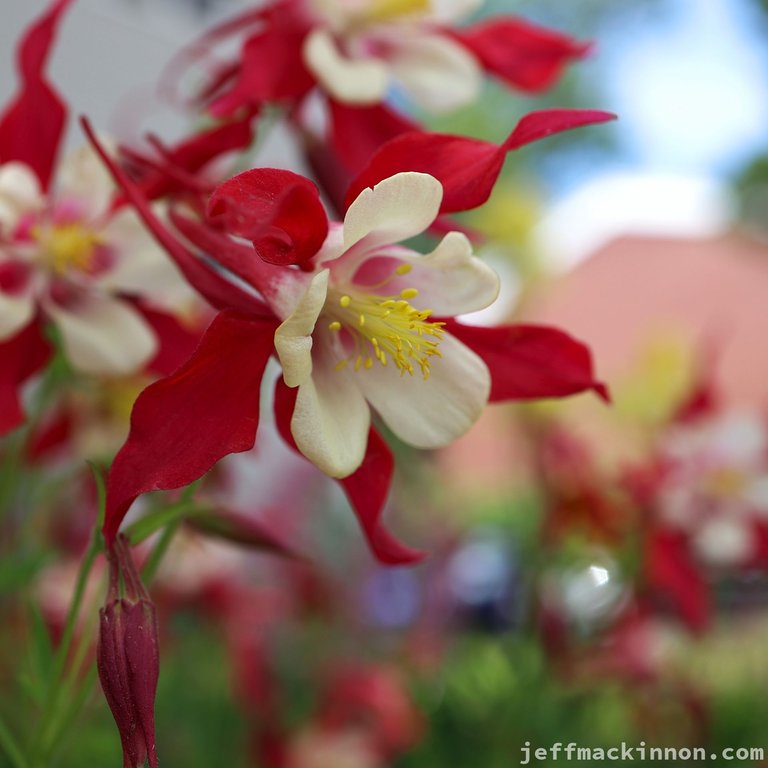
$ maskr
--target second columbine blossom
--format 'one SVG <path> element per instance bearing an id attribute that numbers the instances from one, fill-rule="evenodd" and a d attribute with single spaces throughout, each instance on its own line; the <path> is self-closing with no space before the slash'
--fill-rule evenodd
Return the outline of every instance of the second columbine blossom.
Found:
<path id="1" fill-rule="evenodd" d="M 398 437 L 419 448 L 440 448 L 467 431 L 479 416 L 490 395 L 490 373 L 481 358 L 446 331 L 440 318 L 481 309 L 492 303 L 498 294 L 498 278 L 492 269 L 473 256 L 470 242 L 459 232 L 449 233 L 431 253 L 423 256 L 396 243 L 422 233 L 436 218 L 442 197 L 442 185 L 430 175 L 402 172 L 363 192 L 349 208 L 343 225 L 332 226 L 305 291 L 275 332 L 275 346 L 288 387 L 299 387 L 290 428 L 299 450 L 327 474 L 339 478 L 350 474 L 360 466 L 364 457 L 370 424 L 370 404 Z M 284 294 L 273 299 L 279 314 L 285 313 L 286 301 Z M 294 272 L 297 280 L 306 282 L 306 272 Z"/>
<path id="2" fill-rule="evenodd" d="M 110 179 L 91 151 L 86 148 L 68 156 L 57 171 L 55 193 L 45 195 L 34 172 L 22 162 L 0 164 L 0 342 L 13 337 L 32 321 L 39 310 L 57 326 L 68 359 L 76 369 L 89 373 L 114 375 L 134 372 L 147 362 L 156 351 L 158 342 L 150 325 L 126 295 L 142 296 L 157 306 L 178 307 L 191 302 L 193 297 L 174 266 L 151 240 L 132 211 L 126 209 L 115 214 L 109 210 L 115 191 Z"/>

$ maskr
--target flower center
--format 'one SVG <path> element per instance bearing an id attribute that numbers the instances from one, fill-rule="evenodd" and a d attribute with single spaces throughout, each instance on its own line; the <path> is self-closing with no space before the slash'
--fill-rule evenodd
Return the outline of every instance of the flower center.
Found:
<path id="1" fill-rule="evenodd" d="M 365 13 L 365 18 L 370 21 L 375 22 L 394 20 L 402 16 L 410 15 L 429 10 L 430 4 L 430 0 L 373 0 Z"/>
<path id="2" fill-rule="evenodd" d="M 742 472 L 734 468 L 723 467 L 712 472 L 707 479 L 706 484 L 707 490 L 712 494 L 719 497 L 726 498 L 737 496 L 743 492 L 747 484 L 745 476 Z"/>
<path id="3" fill-rule="evenodd" d="M 94 252 L 99 243 L 99 238 L 91 229 L 77 222 L 62 224 L 55 224 L 46 228 L 36 228 L 33 233 L 43 249 L 45 259 L 56 273 L 62 274 L 71 269 L 86 271 L 93 265 Z"/>
<path id="4" fill-rule="evenodd" d="M 409 300 L 418 296 L 418 289 L 408 287 L 397 296 L 386 296 L 352 291 L 340 295 L 338 291 L 330 290 L 324 312 L 331 320 L 327 327 L 336 334 L 347 330 L 354 342 L 354 349 L 351 355 L 338 363 L 336 367 L 340 371 L 352 362 L 355 371 L 372 368 L 376 360 L 384 367 L 391 360 L 401 373 L 413 375 L 417 365 L 425 380 L 429 378 L 431 357 L 441 355 L 438 345 L 444 334 L 443 322 L 428 321 L 433 310 L 418 310 L 411 305 Z M 400 274 L 406 273 L 404 266 L 398 269 Z"/>

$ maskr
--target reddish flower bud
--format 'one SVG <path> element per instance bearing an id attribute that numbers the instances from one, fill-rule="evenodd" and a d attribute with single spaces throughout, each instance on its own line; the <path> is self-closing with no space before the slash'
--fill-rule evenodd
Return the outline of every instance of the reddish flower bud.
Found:
<path id="1" fill-rule="evenodd" d="M 159 671 L 158 633 L 155 609 L 140 579 L 130 553 L 130 548 L 124 536 L 118 536 L 107 552 L 110 569 L 109 589 L 105 606 L 100 610 L 100 628 L 97 652 L 97 666 L 101 685 L 119 731 L 123 750 L 124 768 L 143 768 L 147 759 L 151 768 L 157 768 L 154 720 L 154 703 Z M 121 580 L 124 594 L 121 598 Z"/>

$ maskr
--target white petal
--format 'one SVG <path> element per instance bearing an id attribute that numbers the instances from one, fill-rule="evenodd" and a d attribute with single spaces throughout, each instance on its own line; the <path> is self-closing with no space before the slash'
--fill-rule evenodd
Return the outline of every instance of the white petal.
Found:
<path id="1" fill-rule="evenodd" d="M 141 368 L 156 353 L 157 341 L 150 327 L 139 313 L 126 302 L 107 296 L 87 295 L 71 308 L 64 308 L 51 301 L 45 303 L 45 309 L 57 325 L 61 333 L 63 345 L 68 358 L 74 367 L 87 373 L 110 375 L 124 375 L 132 373 Z"/>
<path id="2" fill-rule="evenodd" d="M 72 199 L 83 207 L 82 217 L 87 220 L 95 219 L 106 212 L 109 208 L 115 187 L 110 175 L 96 153 L 88 144 L 65 155 L 58 169 L 56 182 L 57 194 L 63 200 Z M 116 149 L 116 143 L 109 138 L 99 137 L 111 155 Z"/>
<path id="3" fill-rule="evenodd" d="M 37 176 L 28 166 L 22 163 L 13 161 L 8 163 L 0 164 L 0 231 L 11 231 L 17 223 L 20 215 L 28 211 L 33 211 L 42 208 L 44 204 L 44 198 Z"/>
<path id="4" fill-rule="evenodd" d="M 355 471 L 363 461 L 370 424 L 370 411 L 360 390 L 356 374 L 346 369 L 341 371 L 335 369 L 336 361 L 328 345 L 321 343 L 325 334 L 321 334 L 314 357 L 314 365 L 311 377 L 299 387 L 295 408 L 291 423 L 291 431 L 298 447 L 304 455 L 330 477 L 346 477 Z"/>
<path id="5" fill-rule="evenodd" d="M 476 58 L 457 42 L 446 36 L 431 34 L 403 36 L 397 43 L 397 48 L 392 54 L 390 62 L 393 77 L 398 80 L 411 98 L 422 107 L 436 112 L 452 110 L 470 103 L 477 99 L 482 86 L 482 70 Z"/>
<path id="6" fill-rule="evenodd" d="M 357 105 L 370 105 L 380 102 L 386 94 L 390 77 L 389 68 L 383 61 L 371 58 L 348 59 L 339 51 L 333 38 L 326 30 L 318 28 L 311 32 L 305 40 L 302 53 L 307 68 L 313 73 L 325 90 L 340 102 Z"/>
<path id="7" fill-rule="evenodd" d="M 445 23 L 464 18 L 476 10 L 483 4 L 484 0 L 431 0 L 431 17 L 437 21 Z"/>
<path id="8" fill-rule="evenodd" d="M 452 232 L 447 234 L 432 252 L 423 256 L 404 248 L 393 254 L 391 276 L 383 291 L 389 295 L 395 295 L 407 288 L 417 288 L 420 294 L 410 302 L 418 309 L 431 309 L 436 317 L 447 317 L 472 312 L 488 307 L 498 297 L 500 285 L 499 277 L 493 269 L 483 261 L 473 255 L 471 243 L 463 233 Z M 398 264 L 406 263 L 411 266 L 411 271 L 401 277 L 394 272 Z"/>
<path id="9" fill-rule="evenodd" d="M 154 305 L 171 310 L 180 310 L 188 307 L 196 301 L 196 294 L 163 249 L 156 244 L 133 211 L 123 210 L 112 218 L 98 233 L 100 239 L 116 253 L 115 265 L 93 280 L 106 292 L 123 292 L 140 296 Z"/>
<path id="10" fill-rule="evenodd" d="M 11 338 L 31 321 L 35 311 L 35 301 L 30 295 L 11 295 L 0 292 L 0 343 Z"/>
<path id="11" fill-rule="evenodd" d="M 745 491 L 745 499 L 758 515 L 764 519 L 768 518 L 768 476 L 760 476 L 751 481 Z"/>
<path id="12" fill-rule="evenodd" d="M 744 562 L 754 554 L 755 542 L 752 531 L 746 521 L 740 518 L 723 515 L 710 520 L 703 524 L 693 537 L 693 547 L 699 557 L 710 565 L 721 566 L 734 566 Z"/>
<path id="13" fill-rule="evenodd" d="M 396 243 L 421 233 L 427 229 L 437 216 L 443 196 L 442 186 L 438 180 L 427 174 L 412 172 L 403 172 L 383 180 L 371 188 L 365 188 L 349 207 L 344 219 L 344 244 L 347 250 L 364 238 L 367 252 L 380 245 Z"/>
<path id="14" fill-rule="evenodd" d="M 303 384 L 311 377 L 313 369 L 312 352 L 313 342 L 312 335 L 318 318 L 326 301 L 329 271 L 324 270 L 313 277 L 304 295 L 293 312 L 278 328 L 275 333 L 274 343 L 283 371 L 283 377 L 288 387 L 295 387 Z"/>
<path id="15" fill-rule="evenodd" d="M 432 357 L 430 378 L 425 381 L 418 371 L 413 376 L 406 374 L 402 376 L 391 360 L 387 366 L 376 364 L 370 369 L 362 369 L 356 373 L 366 397 L 392 431 L 405 442 L 420 448 L 436 448 L 446 445 L 466 432 L 476 421 L 487 403 L 490 391 L 490 374 L 486 365 L 474 352 L 447 333 L 439 344 L 442 358 Z"/>

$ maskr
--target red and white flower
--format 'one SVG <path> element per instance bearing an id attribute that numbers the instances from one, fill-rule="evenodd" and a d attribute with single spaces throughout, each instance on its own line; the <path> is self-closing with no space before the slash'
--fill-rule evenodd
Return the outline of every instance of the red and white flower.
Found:
<path id="1" fill-rule="evenodd" d="M 398 244 L 426 230 L 438 214 L 477 206 L 489 195 L 507 152 L 550 133 L 611 118 L 606 113 L 555 111 L 525 117 L 502 145 L 430 134 L 414 134 L 399 151 L 383 151 L 358 182 L 362 187 L 348 208 L 343 224 L 329 223 L 315 186 L 290 171 L 255 168 L 218 185 L 207 201 L 205 220 L 172 207 L 169 218 L 175 233 L 156 216 L 140 188 L 102 151 L 102 158 L 151 231 L 201 294 L 220 311 L 189 360 L 166 378 L 149 386 L 135 402 L 130 435 L 110 469 L 104 534 L 110 541 L 136 496 L 150 490 L 179 488 L 199 478 L 224 456 L 253 448 L 258 425 L 262 378 L 267 361 L 275 355 L 284 370 L 275 390 L 274 409 L 279 433 L 324 472 L 340 480 L 376 556 L 388 563 L 414 561 L 420 554 L 396 541 L 381 523 L 394 466 L 393 456 L 371 422 L 372 410 L 404 441 L 425 449 L 444 445 L 468 430 L 488 401 L 565 396 L 590 389 L 605 397 L 605 387 L 594 378 L 589 350 L 558 329 L 525 325 L 479 328 L 459 323 L 454 317 L 489 305 L 498 293 L 497 275 L 474 256 L 468 240 L 458 232 L 448 233 L 431 253 L 424 256 Z M 421 167 L 377 174 L 418 154 Z M 211 254 L 223 271 L 200 259 L 195 251 Z M 189 440 L 190 425 L 195 424 L 196 440 Z"/>
<path id="2" fill-rule="evenodd" d="M 303 42 L 302 51 L 305 64 L 326 92 L 340 102 L 359 106 L 376 104 L 385 100 L 393 84 L 400 85 L 416 103 L 435 111 L 452 109 L 469 103 L 477 97 L 482 83 L 482 66 L 468 48 L 449 35 L 441 25 L 455 22 L 480 4 L 474 0 L 442 0 L 438 3 L 427 0 L 309 0 L 308 4 L 316 24 Z"/>
<path id="3" fill-rule="evenodd" d="M 372 406 L 391 430 L 405 442 L 421 448 L 436 448 L 447 444 L 465 432 L 481 414 L 490 394 L 490 372 L 481 358 L 447 331 L 439 318 L 476 311 L 490 305 L 498 295 L 498 276 L 473 254 L 471 244 L 463 234 L 451 232 L 425 257 L 396 243 L 424 232 L 438 215 L 443 187 L 430 175 L 402 172 L 363 192 L 349 208 L 342 226 L 334 226 L 314 261 L 315 269 L 307 284 L 307 272 L 287 271 L 271 303 L 283 321 L 275 333 L 275 346 L 287 386 L 299 388 L 290 428 L 299 450 L 330 476 L 344 477 L 358 469 L 365 454 Z M 296 303 L 291 279 L 306 287 Z"/>
<path id="4" fill-rule="evenodd" d="M 16 335 L 32 321 L 39 311 L 57 326 L 66 356 L 74 368 L 88 373 L 119 375 L 135 372 L 151 359 L 157 349 L 156 337 L 148 321 L 124 295 L 139 296 L 156 306 L 171 309 L 191 300 L 193 296 L 173 264 L 148 235 L 130 208 L 113 213 L 110 209 L 115 187 L 102 165 L 88 148 L 66 157 L 57 170 L 54 193 L 44 194 L 36 174 L 25 163 L 11 162 L 0 165 L 0 344 Z"/>

